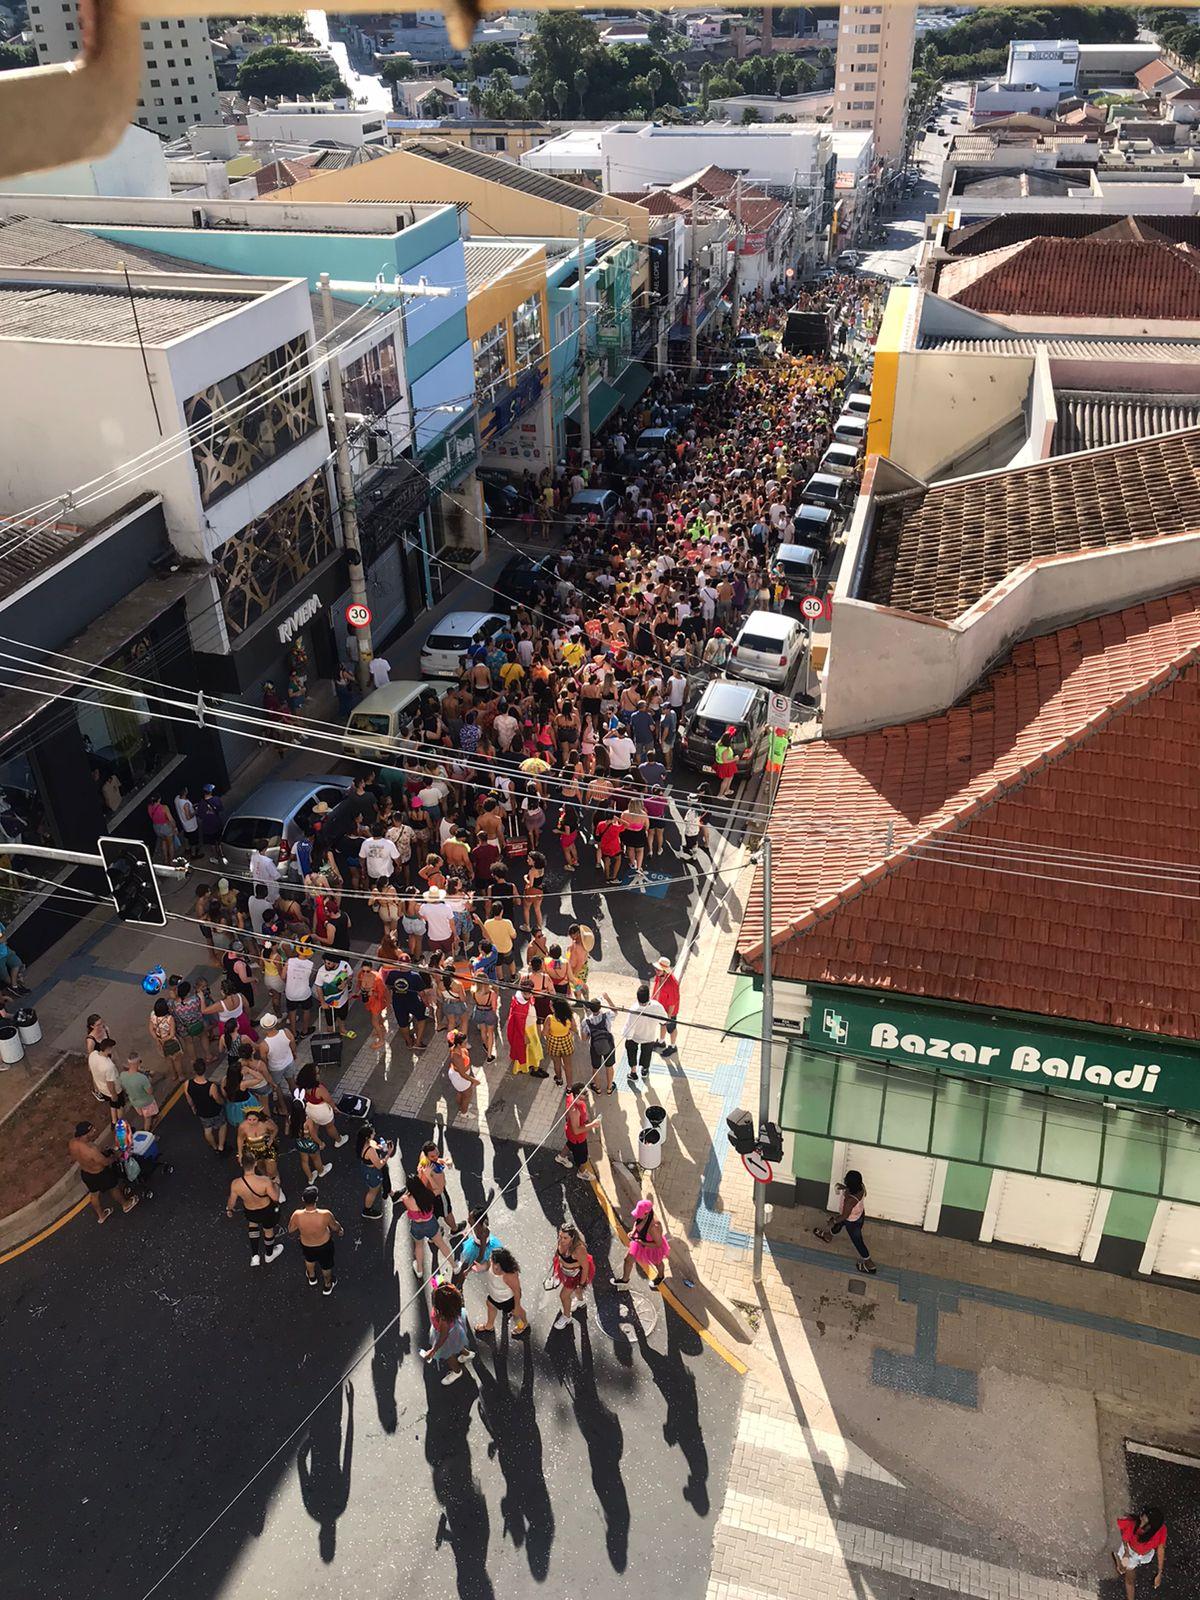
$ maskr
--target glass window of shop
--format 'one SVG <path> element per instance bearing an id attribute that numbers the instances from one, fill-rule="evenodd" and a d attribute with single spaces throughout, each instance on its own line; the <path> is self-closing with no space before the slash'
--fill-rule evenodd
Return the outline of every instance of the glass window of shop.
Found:
<path id="1" fill-rule="evenodd" d="M 0 762 L 0 844 L 22 842 L 28 844 L 53 845 L 54 837 L 46 809 L 42 801 L 36 774 L 27 755 L 20 754 Z"/>
<path id="2" fill-rule="evenodd" d="M 345 405 L 348 411 L 365 415 L 382 416 L 401 399 L 401 387 L 394 340 L 390 338 L 371 348 L 344 369 L 343 386 Z"/>
<path id="3" fill-rule="evenodd" d="M 150 783 L 176 751 L 171 723 L 152 714 L 148 703 L 141 695 L 107 692 L 101 688 L 80 690 L 74 712 L 106 818 L 120 811 L 133 795 Z M 153 658 L 143 645 L 134 645 L 108 664 L 119 673 L 145 678 L 153 675 Z"/>
<path id="4" fill-rule="evenodd" d="M 508 373 L 507 350 L 507 329 L 505 321 L 501 321 L 480 339 L 474 342 L 474 359 L 478 400 L 481 406 L 490 405 L 507 385 Z"/>
<path id="5" fill-rule="evenodd" d="M 518 307 L 513 318 L 515 357 L 516 368 L 518 375 L 539 361 L 544 353 L 540 298 L 536 295 L 529 298 Z"/>

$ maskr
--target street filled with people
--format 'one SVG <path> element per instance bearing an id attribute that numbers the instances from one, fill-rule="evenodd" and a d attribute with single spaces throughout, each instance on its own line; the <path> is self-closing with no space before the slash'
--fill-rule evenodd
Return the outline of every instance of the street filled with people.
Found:
<path id="1" fill-rule="evenodd" d="M 245 1224 L 250 1267 L 266 1269 L 297 1239 L 308 1286 L 333 1294 L 343 1221 L 321 1203 L 322 1185 L 342 1158 L 358 1165 L 363 1220 L 383 1220 L 389 1206 L 409 1227 L 414 1275 L 429 1290 L 430 1343 L 423 1353 L 450 1385 L 473 1355 L 472 1340 L 507 1320 L 518 1337 L 527 1330 L 520 1268 L 487 1217 L 452 1200 L 444 1139 L 426 1145 L 415 1169 L 401 1176 L 395 1145 L 374 1131 L 366 1098 L 336 1093 L 343 1048 L 363 1036 L 382 1061 L 398 1051 L 441 1053 L 448 1121 L 471 1123 L 489 1067 L 503 1056 L 513 1083 L 551 1078 L 563 1092 L 557 1162 L 576 1178 L 589 1179 L 605 1100 L 620 1090 L 645 1095 L 653 1057 L 679 1058 L 680 985 L 671 955 L 647 962 L 631 1005 L 616 1005 L 596 964 L 597 928 L 559 913 L 562 900 L 583 885 L 600 897 L 636 896 L 657 880 L 685 904 L 713 860 L 713 836 L 737 829 L 735 783 L 762 768 L 763 749 L 746 723 L 709 727 L 699 753 L 687 748 L 687 718 L 707 686 L 724 678 L 737 630 L 750 612 L 782 610 L 794 597 L 774 553 L 794 540 L 805 485 L 830 441 L 847 377 L 842 359 L 780 357 L 766 334 L 780 325 L 786 300 L 748 302 L 742 327 L 759 335 L 756 354 L 706 347 L 699 371 L 660 371 L 630 415 L 522 493 L 553 547 L 493 635 L 467 652 L 459 680 L 431 681 L 400 736 L 349 758 L 343 798 L 313 804 L 291 836 L 257 838 L 243 870 L 210 871 L 222 820 L 219 796 L 151 798 L 150 822 L 168 860 L 179 845 L 197 861 L 191 914 L 215 972 L 195 982 L 160 968 L 146 1025 L 151 1048 L 216 1160 L 235 1167 L 224 1188 L 227 1216 Z M 110 1162 L 98 1153 L 95 1126 L 80 1124 L 74 1144 L 99 1223 L 139 1198 L 128 1174 L 157 1160 L 158 1093 L 133 1048 L 124 1062 L 102 1016 L 88 1017 L 85 1047 L 93 1088 L 118 1136 Z M 557 1331 L 569 1329 L 597 1270 L 578 1232 L 567 1223 L 532 1269 L 558 1293 Z M 648 1195 L 632 1209 L 621 1289 L 636 1266 L 661 1285 L 671 1243 Z M 842 327 L 860 331 L 877 304 L 871 288 L 851 279 L 828 287 Z M 307 662 L 298 657 L 281 719 L 302 739 Z M 468 1311 L 463 1290 L 472 1272 L 482 1276 L 481 1295 Z M 344 668 L 337 684 L 341 709 L 354 706 Z M 637 445 L 647 429 L 660 430 L 650 450 Z"/>

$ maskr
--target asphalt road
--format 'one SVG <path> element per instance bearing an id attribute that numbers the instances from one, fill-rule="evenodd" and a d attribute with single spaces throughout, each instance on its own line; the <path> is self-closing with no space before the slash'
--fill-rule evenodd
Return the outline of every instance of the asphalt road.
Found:
<path id="1" fill-rule="evenodd" d="M 177 1171 L 158 1180 L 156 1198 L 98 1229 L 89 1212 L 4 1268 L 0 1400 L 6 1420 L 0 1591 L 25 1600 L 87 1595 L 88 1600 L 236 1600 L 340 1594 L 346 1600 L 396 1594 L 481 1600 L 528 1595 L 702 1597 L 732 1443 L 741 1380 L 654 1295 L 641 1289 L 627 1305 L 606 1286 L 607 1264 L 623 1258 L 592 1192 L 539 1151 L 524 1173 L 517 1148 L 452 1132 L 453 1192 L 477 1203 L 493 1185 L 507 1186 L 492 1204 L 496 1230 L 521 1261 L 533 1328 L 527 1341 L 483 1341 L 472 1374 L 443 1389 L 418 1360 L 427 1326 L 411 1270 L 406 1227 L 359 1220 L 361 1194 L 347 1145 L 322 1191 L 347 1230 L 332 1298 L 307 1289 L 294 1245 L 269 1267 L 251 1271 L 243 1224 L 225 1220 L 223 1201 L 233 1164 L 210 1153 L 181 1106 L 165 1119 L 163 1144 Z M 582 1226 L 598 1265 L 599 1296 L 572 1333 L 550 1331 L 557 1303 L 541 1289 L 558 1222 L 568 1214 Z M 425 1129 L 387 1128 L 411 1154 Z M 282 1176 L 293 1196 L 301 1186 L 295 1157 L 285 1157 Z M 483 1304 L 477 1279 L 468 1280 L 469 1310 Z"/>
<path id="2" fill-rule="evenodd" d="M 883 221 L 883 241 L 877 248 L 863 252 L 861 270 L 900 281 L 904 280 L 915 263 L 918 247 L 924 236 L 925 216 L 937 211 L 942 168 L 949 139 L 939 133 L 923 134 L 915 148 L 915 168 L 919 175 L 919 184 L 904 198 L 895 215 Z M 967 85 L 950 84 L 945 86 L 947 109 L 934 119 L 952 123 L 955 132 L 965 131 L 970 121 L 966 107 Z"/>

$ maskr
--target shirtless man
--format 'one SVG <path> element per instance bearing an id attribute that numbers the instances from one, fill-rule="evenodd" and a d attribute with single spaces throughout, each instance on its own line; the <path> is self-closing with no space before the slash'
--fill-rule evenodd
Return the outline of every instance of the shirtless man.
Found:
<path id="1" fill-rule="evenodd" d="M 68 1143 L 69 1156 L 79 1165 L 80 1174 L 90 1202 L 96 1213 L 98 1224 L 102 1224 L 110 1217 L 112 1208 L 104 1203 L 104 1196 L 119 1188 L 122 1176 L 121 1168 L 114 1155 L 102 1152 L 96 1148 L 97 1130 L 92 1123 L 84 1121 L 76 1124 L 74 1136 Z M 125 1213 L 130 1211 L 139 1203 L 138 1196 L 131 1196 L 127 1203 L 121 1201 L 121 1208 Z"/>
<path id="2" fill-rule="evenodd" d="M 334 1274 L 334 1236 L 342 1237 L 345 1231 L 330 1211 L 318 1207 L 319 1191 L 315 1185 L 309 1185 L 302 1193 L 303 1207 L 294 1211 L 289 1221 L 288 1232 L 299 1236 L 308 1285 L 317 1286 L 317 1273 L 320 1268 L 323 1295 L 331 1295 L 336 1280 Z"/>
<path id="3" fill-rule="evenodd" d="M 232 1218 L 239 1201 L 245 1211 L 251 1249 L 250 1266 L 254 1267 L 272 1262 L 283 1250 L 283 1241 L 276 1238 L 280 1193 L 278 1181 L 261 1173 L 257 1157 L 249 1151 L 242 1157 L 242 1172 L 231 1184 L 226 1210 L 227 1217 Z M 265 1255 L 260 1254 L 260 1246 L 265 1248 Z"/>

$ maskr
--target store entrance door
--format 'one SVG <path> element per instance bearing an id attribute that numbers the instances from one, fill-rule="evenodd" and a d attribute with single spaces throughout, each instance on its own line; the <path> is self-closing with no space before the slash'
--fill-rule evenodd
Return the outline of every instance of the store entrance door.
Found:
<path id="1" fill-rule="evenodd" d="M 1200 1281 L 1200 1207 L 1164 1200 L 1159 1202 L 1140 1268 L 1141 1272 Z"/>
<path id="2" fill-rule="evenodd" d="M 848 1170 L 855 1169 L 862 1173 L 866 1191 L 867 1216 L 937 1231 L 947 1163 L 928 1156 L 836 1141 L 834 1145 L 829 1197 L 830 1211 L 838 1211 L 840 1202 L 834 1187 Z"/>
<path id="3" fill-rule="evenodd" d="M 1112 1191 L 1033 1175 L 996 1170 L 993 1175 L 980 1235 L 981 1242 L 1001 1241 L 1091 1261 L 1095 1260 Z"/>

